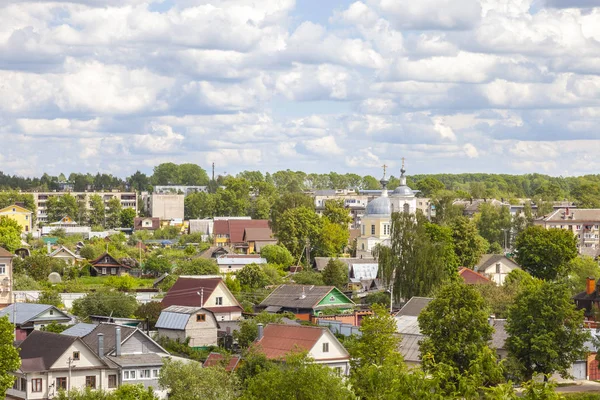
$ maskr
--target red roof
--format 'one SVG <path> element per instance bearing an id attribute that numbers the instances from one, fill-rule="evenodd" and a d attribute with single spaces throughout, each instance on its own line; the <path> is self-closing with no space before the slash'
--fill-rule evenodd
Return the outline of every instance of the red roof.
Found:
<path id="1" fill-rule="evenodd" d="M 0 248 L 0 257 L 9 257 L 11 258 L 15 256 L 12 253 L 5 249 L 1 247 Z"/>
<path id="2" fill-rule="evenodd" d="M 466 284 L 486 284 L 492 282 L 488 278 L 483 275 L 476 272 L 468 268 L 463 267 L 459 270 L 459 274 L 462 278 Z"/>
<path id="3" fill-rule="evenodd" d="M 224 358 L 222 354 L 218 353 L 210 353 L 203 365 L 205 367 L 210 367 L 215 366 L 220 364 Z M 231 355 L 228 363 L 225 367 L 226 371 L 230 372 L 237 369 L 239 363 L 242 356 L 236 355 Z"/>
<path id="4" fill-rule="evenodd" d="M 198 293 L 203 289 L 204 300 L 207 300 L 218 285 L 222 282 L 222 278 L 187 278 L 179 277 L 178 279 L 168 292 L 161 302 L 163 309 L 172 305 L 196 307 L 201 306 L 201 297 Z"/>
<path id="5" fill-rule="evenodd" d="M 214 231 L 214 235 L 229 235 L 230 241 L 232 243 L 242 243 L 244 232 L 246 228 L 269 228 L 269 220 L 216 220 L 213 227 Z"/>
<path id="6" fill-rule="evenodd" d="M 253 345 L 270 359 L 281 359 L 290 352 L 299 351 L 310 351 L 324 333 L 324 328 L 319 327 L 301 326 L 277 324 L 269 324 L 264 329 L 263 337 Z"/>

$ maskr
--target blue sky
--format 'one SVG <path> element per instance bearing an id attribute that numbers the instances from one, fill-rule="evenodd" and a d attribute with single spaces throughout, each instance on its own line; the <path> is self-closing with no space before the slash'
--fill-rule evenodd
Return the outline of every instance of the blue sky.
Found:
<path id="1" fill-rule="evenodd" d="M 354 0 L 89 0 L 19 1 L 0 0 L 0 134 L 6 145 L 0 147 L 1 168 L 5 173 L 29 175 L 103 171 L 125 177 L 139 169 L 148 173 L 159 162 L 195 162 L 207 168 L 215 161 L 218 171 L 233 173 L 250 169 L 273 171 L 287 168 L 312 172 L 348 172 L 379 175 L 384 162 L 397 176 L 401 158 L 406 156 L 408 173 L 472 172 L 539 173 L 570 175 L 597 173 L 600 167 L 596 154 L 600 146 L 600 8 L 595 0 Z"/>

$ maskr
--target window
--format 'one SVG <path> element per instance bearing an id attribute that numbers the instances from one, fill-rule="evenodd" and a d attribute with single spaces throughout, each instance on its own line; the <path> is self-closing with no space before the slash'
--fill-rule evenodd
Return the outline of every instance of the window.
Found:
<path id="1" fill-rule="evenodd" d="M 129 371 L 123 371 L 123 380 L 129 380 L 129 375 L 130 377 Z"/>
<path id="2" fill-rule="evenodd" d="M 22 391 L 26 391 L 27 387 L 27 380 L 25 378 L 22 378 L 20 379 L 21 383 L 20 390 Z"/>
<path id="3" fill-rule="evenodd" d="M 374 235 L 375 233 L 375 226 L 373 223 L 371 226 L 371 234 Z"/>
<path id="4" fill-rule="evenodd" d="M 206 315 L 204 314 L 197 314 L 196 317 L 196 321 L 199 322 L 205 322 L 206 320 Z"/>
<path id="5" fill-rule="evenodd" d="M 325 342 L 322 347 L 323 347 L 323 352 L 329 352 L 329 343 Z"/>
<path id="6" fill-rule="evenodd" d="M 134 370 L 130 371 L 130 379 L 136 379 L 136 372 L 137 371 Z"/>
<path id="7" fill-rule="evenodd" d="M 107 274 L 107 268 L 103 267 L 102 270 L 102 274 L 105 275 Z"/>
<path id="8" fill-rule="evenodd" d="M 49 312 L 50 315 L 54 315 L 54 310 L 52 309 L 50 309 Z"/>
<path id="9" fill-rule="evenodd" d="M 76 361 L 80 360 L 80 352 L 78 351 L 74 351 L 73 354 L 72 359 Z"/>
<path id="10" fill-rule="evenodd" d="M 67 388 L 67 378 L 65 377 L 59 377 L 57 378 L 56 379 L 56 385 L 57 389 L 62 389 L 66 390 Z"/>
<path id="11" fill-rule="evenodd" d="M 408 203 L 405 203 L 403 207 L 404 214 L 405 213 L 409 213 L 410 211 L 410 207 Z"/>
<path id="12" fill-rule="evenodd" d="M 362 225 L 361 228 L 361 234 L 364 235 L 365 235 L 365 225 Z"/>
<path id="13" fill-rule="evenodd" d="M 115 268 L 111 268 L 111 273 L 112 275 L 116 275 L 117 271 L 117 269 Z"/>
<path id="14" fill-rule="evenodd" d="M 361 250 L 365 250 L 365 246 L 363 242 L 361 245 Z"/>
<path id="15" fill-rule="evenodd" d="M 96 387 L 96 376 L 86 376 L 86 387 L 88 387 L 92 389 L 95 389 Z"/>
<path id="16" fill-rule="evenodd" d="M 336 300 L 337 299 L 333 296 L 330 296 L 329 301 L 331 302 L 335 302 Z"/>
<path id="17" fill-rule="evenodd" d="M 159 374 L 159 370 L 157 369 L 153 369 L 152 372 L 152 377 L 154 378 L 158 378 Z"/>
<path id="18" fill-rule="evenodd" d="M 6 264 L 0 264 L 0 275 L 6 274 Z"/>
<path id="19" fill-rule="evenodd" d="M 108 388 L 116 388 L 117 386 L 117 376 L 115 375 L 109 375 L 108 378 Z"/>
<path id="20" fill-rule="evenodd" d="M 11 210 L 14 212 L 16 212 L 16 209 L 14 208 Z"/>
<path id="21" fill-rule="evenodd" d="M 496 274 L 500 274 L 501 272 L 501 265 L 502 264 L 498 263 L 496 265 Z"/>
<path id="22" fill-rule="evenodd" d="M 150 369 L 146 369 L 144 370 L 140 370 L 140 379 L 150 379 L 151 377 L 151 371 Z"/>
<path id="23" fill-rule="evenodd" d="M 40 378 L 35 378 L 37 379 L 32 379 L 32 392 L 41 392 L 42 390 L 42 379 Z"/>
<path id="24" fill-rule="evenodd" d="M 216 305 L 223 305 L 223 298 L 221 297 L 216 297 Z"/>

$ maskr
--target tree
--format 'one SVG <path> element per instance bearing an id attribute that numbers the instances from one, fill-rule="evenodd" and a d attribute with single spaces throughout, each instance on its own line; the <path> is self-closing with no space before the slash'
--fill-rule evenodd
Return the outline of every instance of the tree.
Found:
<path id="1" fill-rule="evenodd" d="M 265 258 L 268 263 L 275 264 L 279 265 L 284 268 L 287 268 L 294 264 L 294 259 L 290 252 L 285 247 L 277 245 L 266 245 L 261 248 L 260 253 L 261 257 Z"/>
<path id="2" fill-rule="evenodd" d="M 13 386 L 14 376 L 10 373 L 20 368 L 21 362 L 18 349 L 14 345 L 13 341 L 15 340 L 14 333 L 14 326 L 9 321 L 8 316 L 0 318 L 0 354 L 3 354 L 0 358 L 0 398 L 5 396 L 7 389 Z"/>
<path id="3" fill-rule="evenodd" d="M 506 342 L 506 347 L 512 360 L 517 367 L 517 371 L 524 380 L 530 380 L 534 374 L 550 374 L 557 372 L 564 377 L 568 376 L 568 370 L 574 361 L 582 359 L 584 355 L 584 343 L 590 338 L 583 325 L 584 315 L 582 310 L 577 310 L 571 298 L 570 290 L 566 285 L 537 279 L 525 285 L 523 289 L 517 296 L 513 305 L 509 308 L 506 327 L 506 331 L 509 336 Z"/>
<path id="4" fill-rule="evenodd" d="M 184 185 L 195 186 L 205 186 L 209 183 L 209 178 L 205 170 L 199 166 L 195 164 L 189 163 L 178 165 L 179 171 L 180 184 Z"/>
<path id="5" fill-rule="evenodd" d="M 57 272 L 62 275 L 67 265 L 65 261 L 47 256 L 42 254 L 35 254 L 25 258 L 18 267 L 22 269 L 31 277 L 39 281 L 46 281 L 50 272 Z"/>
<path id="6" fill-rule="evenodd" d="M 172 269 L 171 261 L 167 257 L 159 255 L 152 255 L 145 261 L 144 266 L 144 271 L 152 272 L 157 275 L 160 275 L 164 273 L 170 273 Z"/>
<path id="7" fill-rule="evenodd" d="M 511 248 L 510 237 L 510 231 L 512 224 L 512 219 L 509 208 L 505 206 L 498 207 L 488 203 L 480 204 L 479 212 L 476 216 L 476 225 L 481 236 L 491 244 L 496 243 L 502 246 L 502 248 Z"/>
<path id="8" fill-rule="evenodd" d="M 477 263 L 490 245 L 479 235 L 474 222 L 463 216 L 455 218 L 450 225 L 453 231 L 454 247 L 460 265 L 464 267 L 471 268 Z"/>
<path id="9" fill-rule="evenodd" d="M 325 200 L 325 208 L 323 211 L 323 216 L 329 219 L 330 222 L 344 226 L 347 228 L 352 221 L 349 210 L 344 206 L 344 201 L 340 199 L 341 200 Z"/>
<path id="10" fill-rule="evenodd" d="M 216 262 L 212 259 L 207 259 L 197 258 L 187 261 L 180 261 L 175 269 L 176 273 L 179 275 L 214 275 L 219 273 L 219 268 Z"/>
<path id="11" fill-rule="evenodd" d="M 416 185 L 416 189 L 420 191 L 419 196 L 428 198 L 432 196 L 439 191 L 444 189 L 445 185 L 437 179 L 432 177 L 426 177 L 426 178 L 418 181 Z"/>
<path id="12" fill-rule="evenodd" d="M 436 363 L 442 363 L 456 369 L 461 373 L 468 371 L 472 362 L 478 358 L 484 348 L 487 348 L 492 336 L 493 330 L 488 321 L 489 313 L 484 300 L 474 287 L 458 282 L 443 286 L 437 295 L 419 315 L 418 320 L 421 332 L 425 337 L 420 344 L 421 357 L 423 361 L 423 368 L 427 371 L 432 370 Z"/>
<path id="13" fill-rule="evenodd" d="M 150 302 L 139 305 L 134 314 L 136 318 L 144 320 L 148 319 L 149 325 L 150 325 L 149 329 L 154 329 L 154 325 L 155 325 L 160 315 L 162 310 L 162 306 L 160 302 L 156 301 L 150 301 Z"/>
<path id="14" fill-rule="evenodd" d="M 435 222 L 441 225 L 445 225 L 450 223 L 455 218 L 462 216 L 462 208 L 453 204 L 457 197 L 457 193 L 447 190 L 439 190 L 434 196 L 432 200 L 436 212 L 435 217 Z"/>
<path id="15" fill-rule="evenodd" d="M 94 247 L 94 246 L 87 244 L 80 250 L 80 256 L 90 261 L 95 259 L 98 255 Z"/>
<path id="16" fill-rule="evenodd" d="M 185 197 L 184 204 L 185 219 L 192 219 L 212 217 L 216 214 L 216 205 L 217 196 L 210 193 L 199 192 L 195 193 L 192 193 Z"/>
<path id="17" fill-rule="evenodd" d="M 112 229 L 116 228 L 120 226 L 121 218 L 121 212 L 122 208 L 121 201 L 117 197 L 113 197 L 107 202 L 106 223 L 106 228 Z"/>
<path id="18" fill-rule="evenodd" d="M 584 290 L 585 290 L 587 279 L 591 277 L 596 279 L 600 278 L 600 267 L 597 262 L 592 257 L 586 256 L 578 256 L 569 262 L 567 270 L 570 271 L 567 282 L 568 282 L 572 294 L 576 294 Z"/>
<path id="19" fill-rule="evenodd" d="M 21 246 L 21 228 L 19 224 L 14 220 L 6 216 L 0 216 L 0 246 L 11 252 L 13 252 Z"/>
<path id="20" fill-rule="evenodd" d="M 363 299 L 363 303 L 369 305 L 379 304 L 383 305 L 386 309 L 389 309 L 390 303 L 390 294 L 385 292 L 374 292 L 366 295 Z"/>
<path id="21" fill-rule="evenodd" d="M 133 190 L 140 192 L 147 190 L 149 184 L 149 180 L 145 173 L 141 173 L 138 169 L 134 174 L 127 178 L 127 181 Z"/>
<path id="22" fill-rule="evenodd" d="M 264 311 L 251 318 L 242 320 L 239 325 L 239 330 L 234 331 L 233 335 L 240 347 L 245 348 L 249 347 L 258 337 L 258 323 L 263 324 L 265 326 L 270 323 L 279 323 L 283 318 L 284 314 L 273 314 Z"/>
<path id="23" fill-rule="evenodd" d="M 56 290 L 44 290 L 40 295 L 37 300 L 37 303 L 40 304 L 52 305 L 56 307 L 60 307 L 62 303 L 62 299 L 58 291 Z"/>
<path id="24" fill-rule="evenodd" d="M 239 272 L 238 270 L 236 277 L 239 281 L 243 289 L 244 288 L 255 289 L 262 288 L 268 284 L 268 278 L 259 265 L 255 263 L 245 265 Z"/>
<path id="25" fill-rule="evenodd" d="M 51 322 L 41 328 L 41 331 L 56 333 L 62 333 L 62 332 L 70 327 L 69 325 L 65 325 L 54 322 Z"/>
<path id="26" fill-rule="evenodd" d="M 308 269 L 310 270 L 304 270 L 300 272 L 296 273 L 292 275 L 292 279 L 296 284 L 307 285 L 323 286 L 324 284 L 323 278 L 321 273 Z"/>
<path id="27" fill-rule="evenodd" d="M 275 200 L 271 209 L 271 225 L 273 232 L 278 232 L 279 228 L 280 220 L 283 215 L 287 210 L 295 208 L 304 207 L 314 210 L 315 206 L 313 199 L 307 195 L 300 193 L 285 193 Z"/>
<path id="28" fill-rule="evenodd" d="M 105 205 L 103 200 L 100 195 L 95 194 L 91 195 L 89 199 L 90 203 L 89 221 L 92 226 L 100 225 L 104 227 L 105 221 Z"/>
<path id="29" fill-rule="evenodd" d="M 304 353 L 287 355 L 285 362 L 263 370 L 253 377 L 247 380 L 247 388 L 243 398 L 250 400 L 269 400 L 273 399 L 288 400 L 339 400 L 352 399 L 353 395 L 347 387 L 341 377 L 336 374 L 332 369 L 324 365 L 313 363 Z"/>
<path id="30" fill-rule="evenodd" d="M 169 399 L 176 400 L 202 400 L 206 399 L 223 400 L 231 400 L 237 398 L 237 395 L 239 383 L 236 374 L 228 373 L 224 368 L 218 367 L 214 367 L 202 368 L 202 364 L 191 362 L 187 363 L 165 359 L 159 377 L 159 385 L 164 389 L 169 391 Z"/>
<path id="31" fill-rule="evenodd" d="M 302 254 L 307 238 L 311 245 L 319 244 L 323 221 L 311 208 L 303 207 L 289 209 L 283 213 L 279 222 L 279 229 L 276 235 L 280 244 L 286 247 L 293 256 L 297 257 Z"/>
<path id="32" fill-rule="evenodd" d="M 88 387 L 83 390 L 73 389 L 68 392 L 63 390 L 58 391 L 57 400 L 158 400 L 158 397 L 156 397 L 152 388 L 146 388 L 141 384 L 123 384 L 115 390 L 110 392 L 102 390 L 94 390 Z"/>
<path id="33" fill-rule="evenodd" d="M 175 185 L 181 183 L 180 172 L 178 165 L 169 162 L 160 164 L 154 168 L 153 173 L 151 180 L 154 185 Z"/>
<path id="34" fill-rule="evenodd" d="M 121 211 L 120 216 L 120 226 L 124 228 L 133 228 L 134 226 L 134 221 L 136 216 L 136 212 L 135 209 L 131 208 L 126 208 Z"/>
<path id="35" fill-rule="evenodd" d="M 319 238 L 318 246 L 315 253 L 321 256 L 338 256 L 343 253 L 344 249 L 348 244 L 349 232 L 347 225 L 342 225 L 330 222 L 327 217 L 323 217 L 321 230 Z"/>
<path id="36" fill-rule="evenodd" d="M 135 297 L 118 291 L 98 291 L 87 294 L 85 297 L 75 300 L 73 303 L 72 312 L 76 315 L 85 319 L 92 315 L 111 315 L 114 317 L 131 317 L 137 308 L 138 304 Z"/>
<path id="37" fill-rule="evenodd" d="M 526 229 L 516 238 L 515 247 L 517 253 L 516 258 L 517 263 L 526 271 L 535 277 L 552 280 L 564 275 L 568 274 L 568 264 L 578 255 L 576 238 L 571 231 L 560 229 L 546 229 L 541 226 L 531 226 Z"/>
<path id="38" fill-rule="evenodd" d="M 326 285 L 334 286 L 341 290 L 345 290 L 348 285 L 348 265 L 341 261 L 340 260 L 331 258 L 328 262 L 322 273 L 323 280 Z"/>

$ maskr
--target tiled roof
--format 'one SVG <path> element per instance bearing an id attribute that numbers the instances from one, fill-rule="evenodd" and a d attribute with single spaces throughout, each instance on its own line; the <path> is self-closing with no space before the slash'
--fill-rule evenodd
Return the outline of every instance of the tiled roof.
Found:
<path id="1" fill-rule="evenodd" d="M 260 307 L 277 306 L 289 308 L 293 308 L 310 309 L 316 307 L 320 301 L 332 291 L 336 288 L 333 286 L 322 286 L 294 285 L 284 284 L 275 289 L 271 294 L 260 303 Z"/>
<path id="2" fill-rule="evenodd" d="M 459 270 L 459 274 L 462 278 L 466 284 L 482 284 L 491 283 L 490 279 L 468 268 L 463 267 Z"/>
<path id="3" fill-rule="evenodd" d="M 35 330 L 20 344 L 20 356 L 23 361 L 21 368 L 22 372 L 38 372 L 48 370 L 67 350 L 78 338 L 76 337 Z"/>
<path id="4" fill-rule="evenodd" d="M 255 342 L 255 346 L 270 359 L 279 359 L 283 357 L 287 354 L 293 351 L 308 351 L 312 349 L 327 328 L 318 327 L 300 326 L 276 324 L 269 324 L 264 329 L 263 338 Z"/>
<path id="5" fill-rule="evenodd" d="M 214 220 L 214 235 L 224 234 L 229 235 L 230 241 L 232 243 L 242 243 L 245 229 L 250 228 L 269 228 L 269 220 Z"/>
<path id="6" fill-rule="evenodd" d="M 7 250 L 1 247 L 0 248 L 0 257 L 14 257 L 14 254 L 13 254 Z"/>
<path id="7" fill-rule="evenodd" d="M 247 242 L 250 241 L 268 241 L 277 240 L 273 236 L 272 230 L 268 227 L 264 228 L 245 228 L 243 236 L 243 240 Z"/>
<path id="8" fill-rule="evenodd" d="M 207 358 L 203 365 L 205 368 L 220 365 L 224 358 L 223 354 L 211 352 Z M 232 355 L 229 357 L 229 361 L 225 367 L 226 371 L 230 372 L 236 369 L 242 357 L 238 355 Z"/>
<path id="9" fill-rule="evenodd" d="M 178 279 L 168 292 L 161 302 L 164 308 L 174 305 L 196 307 L 200 306 L 201 298 L 198 293 L 203 289 L 203 295 L 205 300 L 208 299 L 217 286 L 222 282 L 222 278 L 203 278 L 179 277 Z"/>
<path id="10" fill-rule="evenodd" d="M 434 299 L 432 298 L 422 297 L 418 297 L 414 296 L 403 306 L 397 314 L 399 316 L 413 316 L 418 317 L 419 313 Z"/>

